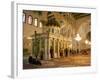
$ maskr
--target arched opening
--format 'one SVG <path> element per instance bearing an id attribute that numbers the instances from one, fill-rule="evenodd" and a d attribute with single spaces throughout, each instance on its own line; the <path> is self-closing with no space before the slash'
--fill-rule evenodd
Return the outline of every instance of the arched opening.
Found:
<path id="1" fill-rule="evenodd" d="M 54 50 L 52 46 L 50 48 L 50 52 L 51 58 L 54 58 Z"/>
<path id="2" fill-rule="evenodd" d="M 91 41 L 91 32 L 88 32 L 86 35 L 87 40 Z"/>
<path id="3" fill-rule="evenodd" d="M 42 50 L 40 54 L 40 59 L 43 60 L 44 56 L 44 54 L 43 56 L 44 52 Z"/>
<path id="4" fill-rule="evenodd" d="M 28 17 L 28 24 L 32 25 L 33 21 L 33 18 L 30 14 Z"/>

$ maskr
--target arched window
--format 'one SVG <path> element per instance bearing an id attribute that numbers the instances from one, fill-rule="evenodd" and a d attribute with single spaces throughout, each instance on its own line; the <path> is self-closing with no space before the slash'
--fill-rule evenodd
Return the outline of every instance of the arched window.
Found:
<path id="1" fill-rule="evenodd" d="M 41 21 L 40 23 L 39 21 L 39 27 L 41 28 L 43 26 Z"/>
<path id="2" fill-rule="evenodd" d="M 33 19 L 31 15 L 29 15 L 28 18 L 28 24 L 32 24 L 33 23 Z"/>
<path id="3" fill-rule="evenodd" d="M 23 18 L 22 19 L 24 23 L 26 20 L 26 16 L 24 12 L 23 14 Z"/>
<path id="4" fill-rule="evenodd" d="M 34 26 L 38 26 L 38 19 L 36 18 L 34 18 Z"/>

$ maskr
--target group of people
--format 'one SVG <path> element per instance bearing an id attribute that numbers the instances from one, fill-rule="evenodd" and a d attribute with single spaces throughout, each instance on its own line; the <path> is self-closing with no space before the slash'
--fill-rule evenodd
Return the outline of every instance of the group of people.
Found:
<path id="1" fill-rule="evenodd" d="M 38 58 L 34 58 L 31 56 L 29 56 L 28 60 L 29 64 L 41 65 L 42 65 L 40 60 L 36 59 Z"/>

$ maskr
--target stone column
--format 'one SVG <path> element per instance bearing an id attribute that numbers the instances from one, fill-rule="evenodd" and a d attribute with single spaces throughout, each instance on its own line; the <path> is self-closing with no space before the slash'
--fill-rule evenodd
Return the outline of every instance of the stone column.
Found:
<path id="1" fill-rule="evenodd" d="M 64 52 L 66 58 L 66 40 L 64 44 L 65 54 Z"/>
<path id="2" fill-rule="evenodd" d="M 56 39 L 54 40 L 55 44 L 54 42 L 55 46 L 55 58 L 59 57 L 58 56 L 58 53 L 56 49 L 59 49 L 57 48 L 58 44 L 57 46 L 57 40 Z"/>
<path id="3" fill-rule="evenodd" d="M 63 57 L 65 57 L 65 41 L 63 41 Z"/>
<path id="4" fill-rule="evenodd" d="M 51 59 L 50 50 L 50 38 L 48 38 L 47 41 L 47 53 L 48 59 Z"/>
<path id="5" fill-rule="evenodd" d="M 62 39 L 62 58 L 64 55 L 64 41 Z"/>
<path id="6" fill-rule="evenodd" d="M 34 39 L 32 39 L 32 52 L 31 56 L 34 56 Z"/>
<path id="7" fill-rule="evenodd" d="M 53 47 L 54 49 L 53 50 L 54 58 L 56 58 L 55 47 L 55 39 L 53 39 Z"/>
<path id="8" fill-rule="evenodd" d="M 68 51 L 67 52 L 67 57 L 69 57 L 69 48 L 67 46 Z"/>
<path id="9" fill-rule="evenodd" d="M 44 59 L 47 60 L 48 59 L 47 50 L 47 39 L 45 38 L 44 42 L 45 40 L 44 51 L 45 55 L 44 53 Z"/>
<path id="10" fill-rule="evenodd" d="M 58 46 L 58 52 L 57 50 L 58 56 L 59 59 L 60 57 L 59 46 L 59 39 L 57 44 L 58 44 L 57 48 Z"/>
<path id="11" fill-rule="evenodd" d="M 40 37 L 39 44 L 39 57 L 40 59 L 41 51 L 41 39 Z"/>
<path id="12" fill-rule="evenodd" d="M 70 56 L 70 50 L 68 46 L 68 43 L 67 45 L 67 50 L 68 48 L 67 56 Z"/>
<path id="13" fill-rule="evenodd" d="M 59 39 L 59 56 L 61 57 L 60 53 L 61 47 L 61 41 Z"/>

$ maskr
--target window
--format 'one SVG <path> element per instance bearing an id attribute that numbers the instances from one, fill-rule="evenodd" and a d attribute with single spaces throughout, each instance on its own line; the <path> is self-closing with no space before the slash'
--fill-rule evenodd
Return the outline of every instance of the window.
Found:
<path id="1" fill-rule="evenodd" d="M 34 20 L 34 26 L 38 26 L 38 19 L 36 17 Z"/>
<path id="2" fill-rule="evenodd" d="M 32 16 L 30 14 L 28 17 L 28 24 L 32 24 L 33 20 Z"/>
<path id="3" fill-rule="evenodd" d="M 42 26 L 42 22 L 40 22 L 39 25 L 40 29 Z"/>
<path id="4" fill-rule="evenodd" d="M 26 20 L 26 16 L 24 12 L 23 15 L 23 19 L 22 17 L 24 23 Z"/>

